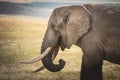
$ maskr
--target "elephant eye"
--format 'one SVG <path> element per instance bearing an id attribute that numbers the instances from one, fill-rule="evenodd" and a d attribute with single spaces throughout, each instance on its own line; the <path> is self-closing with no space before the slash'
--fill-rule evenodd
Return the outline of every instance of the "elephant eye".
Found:
<path id="1" fill-rule="evenodd" d="M 53 29 L 55 26 L 53 23 L 52 25 Z"/>

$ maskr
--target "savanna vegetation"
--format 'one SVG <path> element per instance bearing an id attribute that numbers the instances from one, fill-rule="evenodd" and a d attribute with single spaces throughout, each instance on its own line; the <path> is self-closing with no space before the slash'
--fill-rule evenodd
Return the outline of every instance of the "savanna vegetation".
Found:
<path id="1" fill-rule="evenodd" d="M 69 50 L 67 48 L 64 52 L 60 51 L 59 50 L 59 54 L 57 57 L 55 61 L 55 63 L 59 63 L 56 61 L 61 58 L 65 60 L 66 61 L 66 65 L 64 69 L 62 71 L 54 73 L 47 71 L 46 69 L 40 72 L 34 73 L 31 72 L 42 65 L 41 62 L 39 62 L 32 64 L 27 65 L 25 64 L 21 64 L 18 62 L 30 59 L 39 55 L 40 53 L 40 48 L 45 31 L 47 27 L 47 19 L 35 18 L 31 17 L 19 16 L 9 16 L 1 15 L 0 18 L 0 80 L 79 80 L 79 78 L 82 56 L 82 50 L 79 48 L 75 46 L 71 46 L 73 47 Z M 115 64 L 114 64 L 104 61 L 103 71 L 104 79 L 105 80 L 120 80 L 120 66 Z"/>

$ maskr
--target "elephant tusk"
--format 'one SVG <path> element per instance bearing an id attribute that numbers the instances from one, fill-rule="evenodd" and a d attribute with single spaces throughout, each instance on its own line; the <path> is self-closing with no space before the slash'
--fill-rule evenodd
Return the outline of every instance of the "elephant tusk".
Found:
<path id="1" fill-rule="evenodd" d="M 44 70 L 45 68 L 46 67 L 42 66 L 37 69 L 31 72 L 34 72 L 32 73 Z M 52 57 L 52 61 L 54 61 L 54 60 L 56 56 L 57 55 L 53 55 Z"/>
<path id="2" fill-rule="evenodd" d="M 44 70 L 45 68 L 46 67 L 42 66 L 37 69 L 31 72 L 34 72 L 32 73 Z"/>
<path id="3" fill-rule="evenodd" d="M 23 61 L 25 62 L 21 62 L 19 63 L 27 64 L 31 64 L 41 60 L 42 59 L 47 55 L 48 55 L 48 54 L 52 49 L 52 47 L 48 47 L 41 55 L 37 57 L 32 59 L 33 60 Z"/>
<path id="4" fill-rule="evenodd" d="M 46 67 L 42 66 L 37 69 L 31 72 L 34 72 L 32 73 L 44 70 L 45 68 Z M 56 56 L 57 55 L 53 55 L 52 57 L 52 61 L 54 61 L 54 60 Z"/>

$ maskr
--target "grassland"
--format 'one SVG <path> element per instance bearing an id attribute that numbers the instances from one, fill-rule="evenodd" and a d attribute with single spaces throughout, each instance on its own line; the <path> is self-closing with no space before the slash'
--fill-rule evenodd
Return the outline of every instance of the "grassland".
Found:
<path id="1" fill-rule="evenodd" d="M 69 50 L 66 49 L 64 52 L 60 51 L 59 50 L 59 55 L 58 55 L 56 60 L 55 63 L 57 63 L 58 59 L 62 58 L 63 59 L 66 61 L 66 65 L 64 69 L 62 71 L 54 73 L 52 73 L 46 70 L 41 71 L 41 72 L 34 73 L 30 72 L 43 65 L 39 62 L 33 64 L 27 65 L 18 63 L 21 61 L 23 61 L 38 56 L 40 52 L 40 48 L 45 31 L 47 26 L 47 21 L 49 20 L 39 18 L 35 18 L 22 16 L 7 16 L 3 15 L 1 16 L 0 17 L 0 80 L 79 80 L 79 75 L 81 63 L 82 51 L 78 47 L 74 46 Z M 118 65 L 112 64 L 108 62 L 104 61 L 103 71 L 104 79 L 105 80 L 120 80 L 120 66 Z"/>

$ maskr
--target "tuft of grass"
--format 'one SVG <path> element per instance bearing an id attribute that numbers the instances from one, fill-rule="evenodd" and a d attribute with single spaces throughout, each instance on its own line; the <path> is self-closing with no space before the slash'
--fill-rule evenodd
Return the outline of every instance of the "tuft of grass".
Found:
<path id="1" fill-rule="evenodd" d="M 43 65 L 39 62 L 32 64 L 27 65 L 18 63 L 21 61 L 27 60 L 37 56 L 40 54 L 40 48 L 44 35 L 47 25 L 48 20 L 43 19 L 39 18 L 28 17 L 22 16 L 7 16 L 3 15 L 1 16 L 0 17 L 0 80 L 79 80 L 80 76 L 80 72 L 82 57 L 82 50 L 79 48 L 75 46 L 71 46 L 73 47 L 69 50 L 67 48 L 64 52 L 60 51 L 59 50 L 59 54 L 54 62 L 55 63 L 57 64 L 59 59 L 62 58 L 66 61 L 66 65 L 64 69 L 62 71 L 54 73 L 47 71 L 46 69 L 40 72 L 34 73 L 30 72 L 38 67 Z M 104 63 L 103 70 L 104 80 L 120 80 L 120 66 L 105 61 Z"/>

